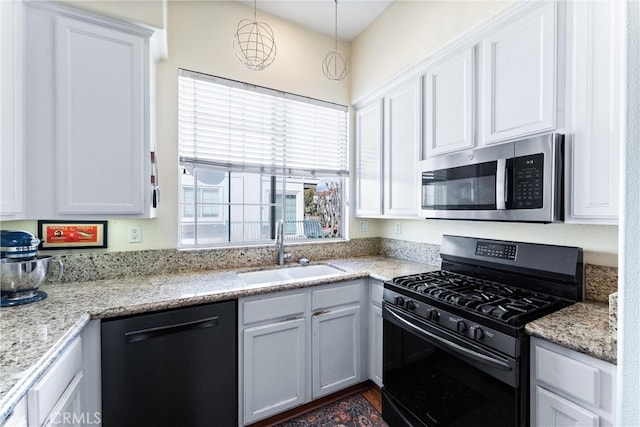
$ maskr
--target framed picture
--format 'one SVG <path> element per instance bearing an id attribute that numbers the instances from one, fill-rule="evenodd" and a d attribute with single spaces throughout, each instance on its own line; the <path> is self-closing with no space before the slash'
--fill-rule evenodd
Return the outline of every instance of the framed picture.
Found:
<path id="1" fill-rule="evenodd" d="M 38 220 L 38 237 L 41 241 L 39 248 L 48 250 L 55 249 L 107 248 L 107 221 L 66 221 Z"/>

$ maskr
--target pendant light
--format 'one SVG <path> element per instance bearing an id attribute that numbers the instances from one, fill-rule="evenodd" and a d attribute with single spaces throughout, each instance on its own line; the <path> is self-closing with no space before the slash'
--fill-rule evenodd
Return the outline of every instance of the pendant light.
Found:
<path id="1" fill-rule="evenodd" d="M 335 41 L 334 50 L 328 52 L 322 64 L 322 69 L 324 74 L 329 80 L 336 81 L 341 81 L 348 75 L 350 66 L 349 67 L 349 62 L 346 56 L 343 52 L 338 50 L 337 21 L 338 11 L 337 13 L 338 4 L 338 0 L 335 0 Z"/>
<path id="2" fill-rule="evenodd" d="M 256 18 L 256 0 L 254 0 L 254 5 L 253 20 L 243 19 L 238 23 L 237 30 L 233 39 L 233 49 L 236 56 L 247 68 L 258 71 L 266 68 L 274 62 L 276 54 L 276 46 L 273 31 L 269 25 L 263 22 L 258 22 Z"/>

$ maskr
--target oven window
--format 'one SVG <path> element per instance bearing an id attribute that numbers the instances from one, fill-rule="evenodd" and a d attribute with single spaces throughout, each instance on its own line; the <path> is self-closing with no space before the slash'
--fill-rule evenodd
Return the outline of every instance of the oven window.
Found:
<path id="1" fill-rule="evenodd" d="M 496 161 L 433 171 L 423 172 L 422 177 L 422 209 L 450 210 L 473 209 L 477 210 L 496 209 Z"/>
<path id="2" fill-rule="evenodd" d="M 494 427 L 507 426 L 512 427 L 518 425 L 517 409 L 519 397 L 516 389 L 483 372 L 479 364 L 472 364 L 385 320 L 384 325 L 384 372 L 383 376 L 384 390 L 399 403 L 402 411 L 407 411 L 427 426 L 446 426 L 457 427 L 490 426 Z"/>

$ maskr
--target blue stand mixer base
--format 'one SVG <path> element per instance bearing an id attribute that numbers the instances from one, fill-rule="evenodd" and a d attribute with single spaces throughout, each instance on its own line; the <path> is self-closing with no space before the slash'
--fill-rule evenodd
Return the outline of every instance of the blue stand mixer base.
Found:
<path id="1" fill-rule="evenodd" d="M 0 307 L 8 307 L 22 305 L 30 303 L 39 301 L 47 298 L 47 293 L 43 291 L 37 291 L 34 295 L 24 298 L 10 298 L 11 293 L 2 292 L 0 304 Z"/>

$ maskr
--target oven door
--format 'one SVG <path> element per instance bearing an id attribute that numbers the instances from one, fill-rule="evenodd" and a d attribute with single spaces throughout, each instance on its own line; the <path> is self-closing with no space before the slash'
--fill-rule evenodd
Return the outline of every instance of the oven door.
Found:
<path id="1" fill-rule="evenodd" d="M 483 347 L 467 339 L 428 323 L 407 312 L 388 304 L 383 304 L 383 418 L 392 427 L 407 426 L 449 426 L 470 427 L 474 426 L 511 427 L 528 425 L 528 389 L 527 370 L 520 365 L 527 355 L 517 360 Z"/>

